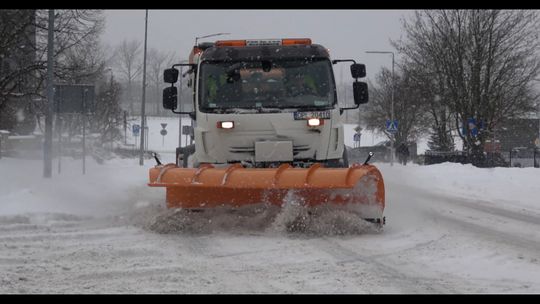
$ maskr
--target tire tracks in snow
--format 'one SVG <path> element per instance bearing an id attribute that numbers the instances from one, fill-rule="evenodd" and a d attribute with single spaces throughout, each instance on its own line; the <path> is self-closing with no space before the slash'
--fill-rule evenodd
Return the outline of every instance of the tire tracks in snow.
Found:
<path id="1" fill-rule="evenodd" d="M 406 272 L 381 261 L 376 257 L 370 254 L 364 254 L 355 251 L 340 244 L 338 240 L 331 238 L 326 237 L 314 240 L 311 243 L 321 250 L 329 254 L 336 260 L 335 263 L 339 265 L 352 264 L 359 262 L 370 267 L 374 267 L 373 271 L 376 275 L 380 274 L 384 284 L 391 283 L 392 287 L 402 289 L 404 293 L 456 293 L 457 291 L 451 287 L 453 283 L 447 282 L 448 276 L 444 279 L 419 275 Z"/>
<path id="2" fill-rule="evenodd" d="M 499 243 L 511 245 L 529 250 L 536 253 L 540 252 L 540 215 L 531 210 L 526 213 L 515 210 L 511 210 L 492 205 L 487 201 L 478 200 L 423 191 L 415 187 L 399 185 L 391 185 L 396 188 L 399 193 L 408 192 L 418 199 L 412 202 L 418 208 L 432 219 L 437 222 L 441 221 L 463 231 L 484 237 L 483 239 L 487 239 Z M 452 208 L 448 210 L 448 206 L 452 207 L 457 206 L 459 209 Z M 522 229 L 515 229 L 518 225 Z"/>

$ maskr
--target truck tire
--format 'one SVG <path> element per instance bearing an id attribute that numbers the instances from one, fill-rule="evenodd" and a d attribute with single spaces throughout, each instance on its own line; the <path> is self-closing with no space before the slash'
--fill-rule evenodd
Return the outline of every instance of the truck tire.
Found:
<path id="1" fill-rule="evenodd" d="M 189 145 L 185 147 L 177 147 L 176 150 L 176 162 L 177 166 L 185 168 L 189 167 L 188 166 L 188 159 L 195 151 L 195 145 Z"/>
<path id="2" fill-rule="evenodd" d="M 348 152 L 347 148 L 345 145 L 342 159 L 342 164 L 344 168 L 348 168 L 349 167 Z"/>
<path id="3" fill-rule="evenodd" d="M 326 163 L 326 167 L 331 168 L 349 168 L 348 153 L 345 147 L 344 150 L 343 155 L 341 159 L 332 159 L 327 161 Z"/>

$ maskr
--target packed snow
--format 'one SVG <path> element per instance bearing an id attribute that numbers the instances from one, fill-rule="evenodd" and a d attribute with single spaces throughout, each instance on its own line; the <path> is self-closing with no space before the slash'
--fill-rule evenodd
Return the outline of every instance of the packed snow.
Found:
<path id="1" fill-rule="evenodd" d="M 277 209 L 261 205 L 234 212 L 217 209 L 202 214 L 165 209 L 165 189 L 147 187 L 148 170 L 155 162 L 147 159 L 142 167 L 136 159 L 113 159 L 101 165 L 88 158 L 85 176 L 79 160 L 63 159 L 62 173 L 50 179 L 42 179 L 42 161 L 4 158 L 0 162 L 0 293 L 536 293 L 540 292 L 540 205 L 537 199 L 540 195 L 540 170 L 532 168 L 505 168 L 481 169 L 466 165 L 446 163 L 432 166 L 376 164 L 385 178 L 387 223 L 381 231 L 355 217 L 338 210 L 321 215 L 306 229 L 295 229 L 290 220 L 304 212 L 293 204 Z M 174 154 L 163 154 L 163 158 L 173 160 Z"/>

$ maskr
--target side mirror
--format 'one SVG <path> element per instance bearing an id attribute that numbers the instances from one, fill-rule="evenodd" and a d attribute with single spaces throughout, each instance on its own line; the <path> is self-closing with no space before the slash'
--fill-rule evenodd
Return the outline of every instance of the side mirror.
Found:
<path id="1" fill-rule="evenodd" d="M 174 68 L 164 69 L 164 82 L 173 84 L 177 82 L 178 80 L 179 75 L 179 71 L 176 69 Z"/>
<path id="2" fill-rule="evenodd" d="M 170 110 L 174 110 L 177 106 L 177 98 L 178 98 L 177 94 L 178 92 L 177 87 L 171 86 L 172 87 L 168 87 L 163 90 L 163 107 L 166 109 Z"/>
<path id="3" fill-rule="evenodd" d="M 356 79 L 357 78 L 362 78 L 366 76 L 366 69 L 364 64 L 359 64 L 355 63 L 350 66 L 351 72 L 352 77 Z"/>
<path id="4" fill-rule="evenodd" d="M 368 88 L 367 83 L 363 82 L 354 82 L 353 85 L 353 91 L 354 101 L 356 105 L 364 104 L 368 102 Z"/>

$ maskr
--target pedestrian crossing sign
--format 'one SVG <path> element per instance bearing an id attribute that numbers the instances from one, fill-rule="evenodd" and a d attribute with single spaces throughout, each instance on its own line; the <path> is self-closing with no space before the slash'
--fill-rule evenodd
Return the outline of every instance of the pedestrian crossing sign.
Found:
<path id="1" fill-rule="evenodd" d="M 398 121 L 396 120 L 386 120 L 386 130 L 391 133 L 396 133 L 398 129 Z"/>

